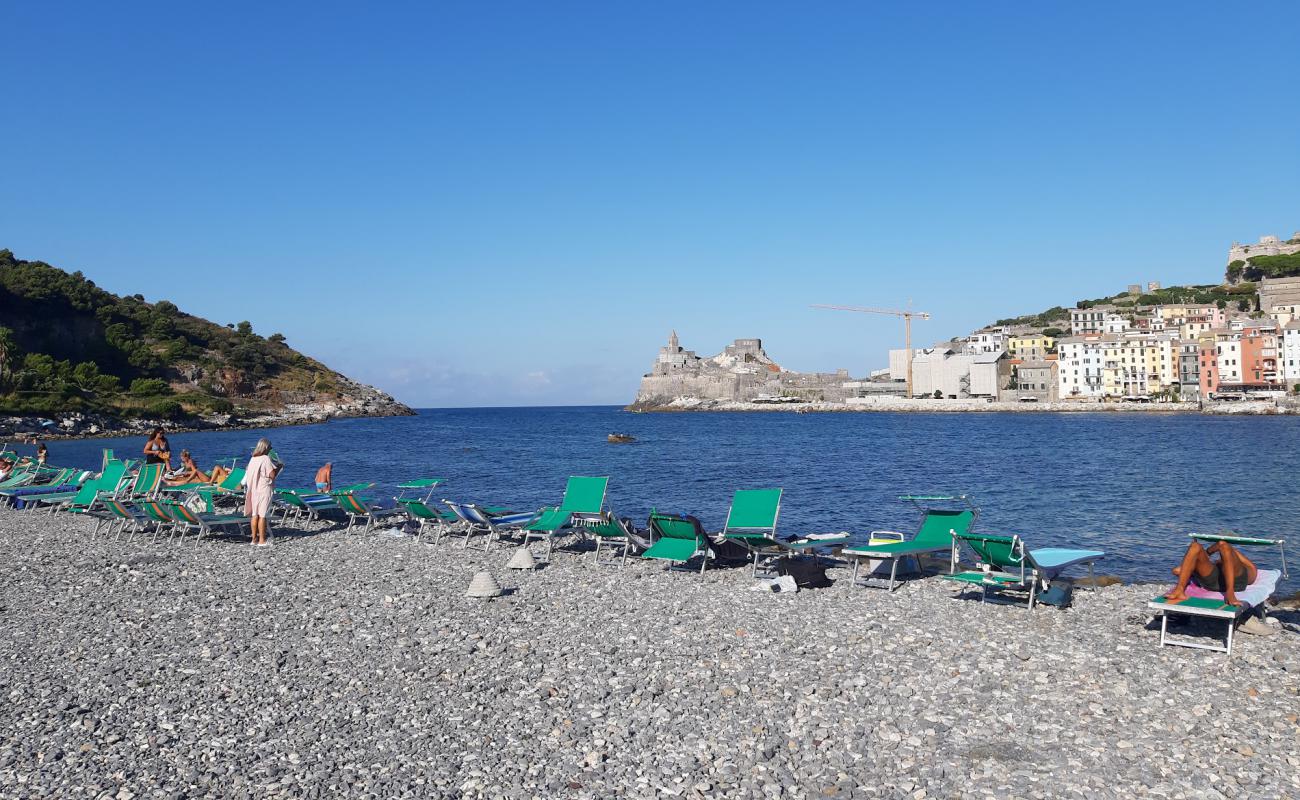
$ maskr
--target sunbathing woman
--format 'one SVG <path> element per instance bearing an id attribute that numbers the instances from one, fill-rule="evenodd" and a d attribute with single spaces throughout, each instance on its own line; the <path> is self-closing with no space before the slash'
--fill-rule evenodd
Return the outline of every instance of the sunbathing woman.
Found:
<path id="1" fill-rule="evenodd" d="M 207 483 L 211 480 L 210 476 L 202 472 L 196 465 L 187 449 L 183 449 L 180 455 L 181 465 L 173 472 L 164 477 L 164 481 L 169 485 L 173 486 L 191 483 Z"/>
<path id="2" fill-rule="evenodd" d="M 1258 573 L 1256 566 L 1245 556 L 1226 542 L 1217 541 L 1207 549 L 1199 541 L 1192 541 L 1180 565 L 1171 570 L 1178 579 L 1176 587 L 1164 597 L 1174 604 L 1187 599 L 1186 589 L 1190 581 L 1209 591 L 1223 593 L 1225 602 L 1235 605 L 1239 603 L 1235 593 L 1241 591 L 1254 582 Z M 1210 554 L 1218 554 L 1219 560 L 1213 561 Z"/>

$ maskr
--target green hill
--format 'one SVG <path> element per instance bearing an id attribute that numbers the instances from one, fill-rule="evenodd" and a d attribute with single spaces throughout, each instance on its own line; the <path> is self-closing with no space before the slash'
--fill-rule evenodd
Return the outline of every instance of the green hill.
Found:
<path id="1" fill-rule="evenodd" d="M 1300 276 L 1300 252 L 1291 254 L 1255 256 L 1245 260 L 1235 260 L 1229 263 L 1226 270 L 1226 277 L 1229 282 L 1235 284 L 1241 281 L 1258 281 L 1263 278 L 1274 278 Z M 1290 240 L 1287 244 L 1300 244 L 1295 240 Z"/>
<path id="2" fill-rule="evenodd" d="M 1206 285 L 1172 286 L 1138 295 L 1123 293 L 1101 298 L 1080 300 L 1075 307 L 1086 308 L 1102 305 L 1114 306 L 1123 314 L 1125 309 L 1184 303 L 1211 304 L 1239 311 L 1258 310 L 1258 298 L 1255 284 L 1249 281 L 1234 285 Z M 1060 336 L 1069 331 L 1069 308 L 1057 306 L 1043 312 L 998 320 L 993 324 L 999 326 L 1025 326 L 1037 329 L 1053 336 Z"/>
<path id="3" fill-rule="evenodd" d="M 291 348 L 279 333 L 264 337 L 253 332 L 250 322 L 225 327 L 185 313 L 166 300 L 148 302 L 140 295 L 122 297 L 101 289 L 79 272 L 69 273 L 42 262 L 17 260 L 9 250 L 0 250 L 0 413 L 52 415 L 79 411 L 130 417 L 183 421 L 207 414 L 263 415 L 283 410 L 289 404 L 316 405 L 324 416 L 342 415 L 361 407 L 361 413 L 389 414 L 410 413 L 408 409 L 377 390 L 358 384 Z"/>

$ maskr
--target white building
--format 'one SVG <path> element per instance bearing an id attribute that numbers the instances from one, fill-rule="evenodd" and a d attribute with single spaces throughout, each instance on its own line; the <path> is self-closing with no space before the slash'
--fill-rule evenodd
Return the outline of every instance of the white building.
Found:
<path id="1" fill-rule="evenodd" d="M 1109 312 L 1105 309 L 1094 307 L 1086 309 L 1075 308 L 1070 310 L 1070 328 L 1072 336 L 1094 333 L 1102 333 L 1104 329 L 1105 319 Z"/>
<path id="2" fill-rule="evenodd" d="M 973 333 L 967 338 L 964 352 L 971 355 L 996 353 L 1006 349 L 1009 336 L 1006 328 L 999 327 L 986 329 Z"/>
<path id="3" fill-rule="evenodd" d="M 999 399 L 1001 389 L 1004 388 L 1003 377 L 1008 371 L 1006 367 L 1008 357 L 1004 350 L 982 353 L 973 356 L 969 369 L 969 397 L 987 397 L 995 400 Z"/>
<path id="4" fill-rule="evenodd" d="M 1064 399 L 1092 399 L 1102 397 L 1102 376 L 1104 343 L 1099 335 L 1064 338 L 1058 341 L 1058 370 L 1059 398 Z"/>
<path id="5" fill-rule="evenodd" d="M 1118 334 L 1126 331 L 1131 327 L 1127 317 L 1116 313 L 1109 313 L 1104 316 L 1102 327 L 1102 332 L 1110 334 Z"/>
<path id="6" fill-rule="evenodd" d="M 1243 383 L 1243 371 L 1241 363 L 1241 342 L 1239 338 L 1219 340 L 1215 345 L 1216 361 L 1220 383 L 1235 384 Z"/>
<path id="7" fill-rule="evenodd" d="M 1294 388 L 1296 384 L 1300 384 L 1300 320 L 1292 320 L 1283 330 L 1282 337 L 1282 365 L 1284 380 L 1288 388 Z"/>

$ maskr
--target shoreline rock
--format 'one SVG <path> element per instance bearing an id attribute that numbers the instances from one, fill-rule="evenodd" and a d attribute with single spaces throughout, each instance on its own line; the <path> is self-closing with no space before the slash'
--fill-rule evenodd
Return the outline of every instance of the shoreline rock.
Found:
<path id="1" fill-rule="evenodd" d="M 72 412 L 45 417 L 27 415 L 19 416 L 0 416 L 0 441 L 17 437 L 33 437 L 44 440 L 55 440 L 126 437 L 140 435 L 159 426 L 172 433 L 265 428 L 317 424 L 335 419 L 416 416 L 414 410 L 384 395 L 387 401 L 365 400 L 359 402 L 287 404 L 283 409 L 252 415 L 212 414 L 182 421 L 145 418 L 128 419 L 104 414 Z"/>

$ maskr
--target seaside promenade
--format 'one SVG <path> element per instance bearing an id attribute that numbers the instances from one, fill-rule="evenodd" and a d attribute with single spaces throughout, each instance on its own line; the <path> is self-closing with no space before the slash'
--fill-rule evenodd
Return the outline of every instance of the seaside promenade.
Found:
<path id="1" fill-rule="evenodd" d="M 932 578 L 911 583 L 896 592 L 836 587 L 784 596 L 755 593 L 746 569 L 666 574 L 660 565 L 633 560 L 625 570 L 592 566 L 588 555 L 558 551 L 554 563 L 534 573 L 507 572 L 510 547 L 491 552 L 325 530 L 281 529 L 274 548 L 256 551 L 233 539 L 171 546 L 96 540 L 89 521 L 0 510 L 0 557 L 5 563 L 0 651 L 0 797 L 186 798 L 190 797 L 565 798 L 1289 797 L 1300 793 L 1300 662 L 1294 610 L 1279 613 L 1289 630 L 1268 638 L 1240 637 L 1233 657 L 1159 646 L 1144 607 L 1155 587 L 1126 585 L 1076 593 L 1072 609 L 1034 609 L 954 599 L 952 586 Z M 464 596 L 470 576 L 487 568 L 511 591 L 490 602 Z"/>

